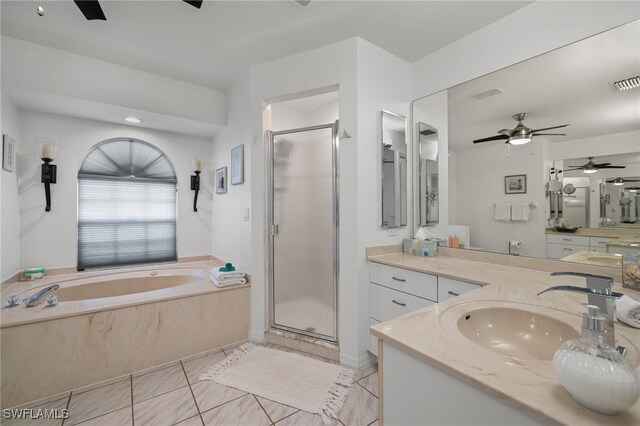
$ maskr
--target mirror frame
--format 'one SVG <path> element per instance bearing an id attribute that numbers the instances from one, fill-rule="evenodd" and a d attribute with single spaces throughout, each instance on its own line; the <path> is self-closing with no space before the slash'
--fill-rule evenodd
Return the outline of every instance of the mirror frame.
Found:
<path id="1" fill-rule="evenodd" d="M 378 143 L 379 145 L 379 153 L 378 162 L 380 169 L 379 181 L 380 185 L 379 193 L 380 195 L 380 218 L 379 222 L 381 229 L 401 228 L 409 226 L 411 206 L 409 202 L 409 192 L 411 187 L 409 181 L 413 168 L 410 163 L 411 159 L 410 153 L 411 143 L 408 137 L 408 129 L 409 121 L 407 117 L 384 109 L 380 111 L 380 130 Z M 405 203 L 406 221 L 403 225 L 401 219 L 399 224 L 389 225 L 384 223 L 384 207 L 383 184 L 383 178 L 382 167 L 384 144 L 384 122 L 385 114 L 404 120 L 404 138 L 407 149 L 405 153 L 406 169 L 406 185 Z M 400 191 L 394 195 L 394 203 L 401 204 L 402 197 L 400 197 Z"/>

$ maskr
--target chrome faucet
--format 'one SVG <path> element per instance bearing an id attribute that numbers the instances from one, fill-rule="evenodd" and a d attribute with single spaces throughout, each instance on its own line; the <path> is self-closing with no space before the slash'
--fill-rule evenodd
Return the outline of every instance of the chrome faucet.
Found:
<path id="1" fill-rule="evenodd" d="M 539 295 L 551 291 L 564 291 L 587 294 L 588 298 L 588 304 L 597 306 L 600 310 L 601 315 L 605 317 L 605 341 L 610 347 L 615 348 L 615 334 L 614 330 L 615 314 L 615 301 L 624 294 L 612 291 L 613 281 L 611 277 L 590 274 L 577 272 L 552 272 L 551 276 L 576 276 L 586 278 L 587 287 L 568 286 L 564 285 L 551 287 L 537 294 Z"/>
<path id="2" fill-rule="evenodd" d="M 29 297 L 23 300 L 26 307 L 32 307 L 36 306 L 41 303 L 44 296 L 48 293 L 52 291 L 56 290 L 61 286 L 58 284 L 53 284 L 42 289 L 37 292 Z"/>

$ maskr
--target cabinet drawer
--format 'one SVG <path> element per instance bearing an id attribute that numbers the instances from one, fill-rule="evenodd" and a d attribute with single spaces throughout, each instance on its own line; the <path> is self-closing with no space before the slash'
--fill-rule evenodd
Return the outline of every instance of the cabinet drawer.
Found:
<path id="1" fill-rule="evenodd" d="M 590 247 L 584 246 L 574 245 L 552 244 L 547 244 L 547 258 L 560 259 L 580 251 L 588 251 Z"/>
<path id="2" fill-rule="evenodd" d="M 452 297 L 455 297 L 462 294 L 482 287 L 480 285 L 459 281 L 447 278 L 439 277 L 438 280 L 438 302 L 441 302 Z"/>
<path id="3" fill-rule="evenodd" d="M 381 322 L 400 316 L 421 308 L 434 304 L 435 302 L 398 291 L 372 283 L 369 283 L 369 296 L 370 300 L 369 307 L 369 317 Z"/>
<path id="4" fill-rule="evenodd" d="M 377 356 L 378 354 L 378 340 L 374 335 L 369 332 L 369 352 Z M 370 327 L 379 323 L 379 321 L 374 320 L 376 319 L 369 318 L 369 327 Z"/>
<path id="5" fill-rule="evenodd" d="M 589 246 L 589 241 L 590 237 L 586 236 L 577 236 L 569 234 L 555 235 L 557 234 L 547 234 L 547 243 L 564 244 L 583 246 Z"/>
<path id="6" fill-rule="evenodd" d="M 590 237 L 590 247 L 593 248 L 598 248 L 602 250 L 600 251 L 605 251 L 606 249 L 606 244 L 609 242 L 616 240 L 617 238 L 594 237 L 593 237 Z"/>
<path id="7" fill-rule="evenodd" d="M 434 301 L 437 301 L 437 276 L 425 274 L 400 268 L 370 262 L 369 266 L 370 282 L 374 283 L 416 296 Z"/>

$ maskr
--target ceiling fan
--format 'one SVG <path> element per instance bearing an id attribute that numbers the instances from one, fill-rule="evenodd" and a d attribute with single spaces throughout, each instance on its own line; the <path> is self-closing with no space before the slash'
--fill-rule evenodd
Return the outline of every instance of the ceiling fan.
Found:
<path id="1" fill-rule="evenodd" d="M 623 169 L 627 166 L 618 166 L 612 165 L 608 162 L 602 163 L 594 163 L 593 160 L 596 157 L 587 157 L 589 161 L 585 164 L 581 166 L 565 169 L 565 171 L 581 170 L 585 173 L 594 173 L 601 169 Z"/>
<path id="2" fill-rule="evenodd" d="M 521 145 L 530 142 L 533 136 L 545 135 L 546 136 L 566 136 L 566 134 L 538 133 L 542 131 L 566 127 L 570 125 L 569 124 L 537 129 L 531 129 L 525 126 L 522 122 L 527 117 L 528 113 L 519 113 L 512 116 L 518 123 L 514 129 L 503 129 L 498 131 L 499 135 L 475 140 L 472 143 L 480 143 L 498 140 L 505 140 L 505 143 L 509 143 L 513 145 Z"/>
<path id="3" fill-rule="evenodd" d="M 619 177 L 612 180 L 608 180 L 605 182 L 609 183 L 613 183 L 615 185 L 619 186 L 623 185 L 627 182 L 640 182 L 640 180 L 634 179 L 627 179 Z"/>
<path id="4" fill-rule="evenodd" d="M 74 0 L 74 2 L 78 7 L 87 20 L 106 20 L 106 17 L 102 9 L 98 0 Z M 203 2 L 203 0 L 181 0 L 184 2 L 189 4 L 198 9 L 200 9 Z"/>

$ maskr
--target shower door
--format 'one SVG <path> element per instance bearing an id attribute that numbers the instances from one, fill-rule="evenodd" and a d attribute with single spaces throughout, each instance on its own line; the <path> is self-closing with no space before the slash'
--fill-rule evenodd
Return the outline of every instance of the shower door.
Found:
<path id="1" fill-rule="evenodd" d="M 338 184 L 337 168 L 338 156 L 337 123 L 269 133 L 268 221 L 270 226 L 269 239 L 269 269 L 271 301 L 271 323 L 273 327 L 337 342 L 338 212 L 337 190 Z"/>

